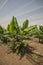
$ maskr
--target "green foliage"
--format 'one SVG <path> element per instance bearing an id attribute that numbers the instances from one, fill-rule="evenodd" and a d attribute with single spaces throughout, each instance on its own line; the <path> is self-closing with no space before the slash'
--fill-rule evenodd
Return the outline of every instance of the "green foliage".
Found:
<path id="1" fill-rule="evenodd" d="M 13 15 L 12 20 L 10 24 L 10 27 L 9 28 L 10 32 L 18 33 L 19 29 L 18 22 L 17 24 L 17 20 Z"/>
<path id="2" fill-rule="evenodd" d="M 23 27 L 22 28 L 23 30 L 28 27 L 28 25 L 29 21 L 27 20 L 26 19 L 23 23 Z"/>
<path id="3" fill-rule="evenodd" d="M 0 25 L 0 33 L 2 34 L 4 31 L 2 27 Z"/>
<path id="4" fill-rule="evenodd" d="M 42 42 L 43 44 L 43 32 L 41 31 L 39 31 L 38 38 L 39 38 L 39 42 Z"/>
<path id="5" fill-rule="evenodd" d="M 8 23 L 7 30 L 8 32 L 10 29 L 10 25 Z"/>
<path id="6" fill-rule="evenodd" d="M 34 60 L 37 62 L 39 62 L 39 56 L 38 56 L 35 54 L 31 54 L 31 56 L 33 59 Z"/>
<path id="7" fill-rule="evenodd" d="M 3 35 L 1 39 L 3 42 L 3 43 L 7 43 L 7 36 L 5 35 Z"/>
<path id="8" fill-rule="evenodd" d="M 10 32 L 14 32 L 14 17 L 13 15 L 12 20 L 10 24 L 10 28 L 9 26 L 10 29 Z"/>
<path id="9" fill-rule="evenodd" d="M 18 54 L 24 54 L 27 50 L 26 51 L 27 45 L 25 46 L 24 42 L 23 41 L 23 40 L 28 39 L 33 36 L 39 38 L 39 41 L 43 42 L 43 26 L 39 26 L 39 30 L 37 26 L 37 25 L 32 26 L 28 27 L 28 25 L 29 21 L 27 20 L 26 19 L 23 23 L 23 26 L 22 27 L 18 25 L 17 19 L 13 16 L 11 21 L 10 24 L 9 23 L 6 29 L 5 29 L 0 26 L 0 43 L 7 43 L 10 48 L 15 52 Z"/>
<path id="10" fill-rule="evenodd" d="M 40 31 L 42 31 L 43 33 L 43 26 L 39 26 Z"/>
<path id="11" fill-rule="evenodd" d="M 22 51 L 24 47 L 24 42 L 23 44 L 21 40 L 20 42 L 16 43 L 15 50 L 17 54 L 22 52 L 24 51 Z"/>

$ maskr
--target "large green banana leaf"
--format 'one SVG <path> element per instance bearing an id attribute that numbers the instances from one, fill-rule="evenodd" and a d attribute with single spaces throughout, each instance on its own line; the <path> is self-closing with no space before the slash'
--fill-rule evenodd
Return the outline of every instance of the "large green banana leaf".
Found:
<path id="1" fill-rule="evenodd" d="M 29 21 L 27 20 L 26 19 L 23 23 L 23 27 L 22 28 L 23 30 L 28 27 L 28 25 Z"/>
<path id="2" fill-rule="evenodd" d="M 8 31 L 16 33 L 17 31 L 18 33 L 19 27 L 19 26 L 16 18 L 13 16 L 11 21 L 7 28 Z"/>

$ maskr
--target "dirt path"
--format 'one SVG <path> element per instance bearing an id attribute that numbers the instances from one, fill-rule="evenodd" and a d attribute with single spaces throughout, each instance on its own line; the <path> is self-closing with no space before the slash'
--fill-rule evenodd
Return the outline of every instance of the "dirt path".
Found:
<path id="1" fill-rule="evenodd" d="M 2 45 L 0 48 L 0 65 L 25 65 L 23 64 L 28 65 L 28 64 L 32 65 L 26 58 L 26 56 L 24 56 L 20 61 L 20 57 L 17 55 L 12 53 L 8 54 L 7 55 L 7 50 L 8 50 L 7 46 Z"/>
<path id="2" fill-rule="evenodd" d="M 36 53 L 43 55 L 43 43 L 39 43 L 38 39 L 36 38 L 32 38 L 31 40 L 27 40 L 26 43 L 28 43 L 30 47 L 31 46 L 35 49 L 33 51 Z"/>
<path id="3" fill-rule="evenodd" d="M 0 47 L 0 65 L 43 65 L 43 57 L 40 57 L 40 63 L 37 64 L 31 57 L 32 56 L 28 55 L 26 57 L 26 55 L 21 59 L 19 58 L 21 57 L 13 53 L 8 54 L 8 46 L 7 45 L 3 45 L 1 46 Z M 43 55 L 43 44 L 37 43 L 39 42 L 34 39 L 30 40 L 25 41 L 31 46 L 35 48 L 34 52 L 38 53 L 39 54 Z"/>

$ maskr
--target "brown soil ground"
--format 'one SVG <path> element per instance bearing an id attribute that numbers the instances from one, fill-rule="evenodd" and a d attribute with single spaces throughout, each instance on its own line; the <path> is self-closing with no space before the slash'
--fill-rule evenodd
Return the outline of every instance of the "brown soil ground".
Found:
<path id="1" fill-rule="evenodd" d="M 26 40 L 26 43 L 28 43 L 30 47 L 31 46 L 35 49 L 31 51 L 38 56 L 39 56 L 39 62 L 35 61 L 31 56 L 31 54 L 28 54 L 24 55 L 20 60 L 20 56 L 14 53 L 10 53 L 8 54 L 9 49 L 7 45 L 4 45 L 0 46 L 0 65 L 43 65 L 43 44 L 39 43 L 38 40 L 38 39 L 31 38 L 31 40 Z"/>

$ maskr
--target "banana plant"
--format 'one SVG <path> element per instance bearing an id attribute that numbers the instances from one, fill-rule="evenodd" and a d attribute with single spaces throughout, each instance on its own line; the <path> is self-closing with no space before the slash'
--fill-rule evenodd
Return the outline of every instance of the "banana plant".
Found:
<path id="1" fill-rule="evenodd" d="M 28 39 L 33 36 L 37 36 L 39 39 L 40 40 L 43 42 L 43 26 L 41 26 L 40 25 L 39 30 L 36 25 L 32 26 L 29 27 L 28 24 L 29 26 L 29 21 L 27 20 L 24 21 L 22 27 L 18 25 L 18 23 L 16 17 L 13 16 L 11 21 L 10 24 L 8 24 L 7 28 L 4 30 L 0 25 L 0 38 L 4 43 L 8 43 L 9 47 L 17 53 L 23 54 L 22 53 L 24 54 L 27 46 L 26 47 L 23 41 L 23 40 Z"/>
<path id="2" fill-rule="evenodd" d="M 28 26 L 28 24 L 29 22 L 27 18 L 23 23 L 22 30 L 26 29 Z"/>
<path id="3" fill-rule="evenodd" d="M 4 31 L 4 27 L 3 29 L 1 25 L 0 28 L 0 32 L 2 35 Z"/>

